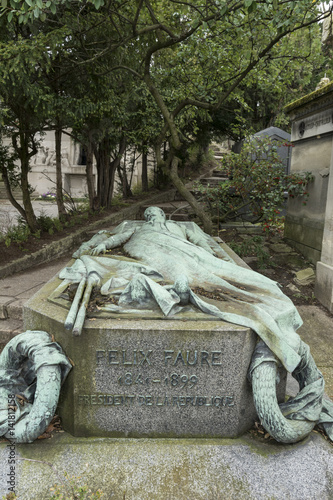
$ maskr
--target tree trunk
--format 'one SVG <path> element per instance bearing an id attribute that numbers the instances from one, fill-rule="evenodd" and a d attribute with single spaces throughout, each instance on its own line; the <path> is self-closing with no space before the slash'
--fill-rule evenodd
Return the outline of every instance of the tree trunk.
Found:
<path id="1" fill-rule="evenodd" d="M 111 206 L 112 193 L 110 194 L 110 189 L 113 190 L 113 184 L 113 180 L 110 176 L 110 161 L 111 151 L 109 138 L 105 137 L 102 141 L 101 146 L 101 158 L 103 175 L 103 179 L 104 185 L 103 183 L 102 200 L 102 206 L 109 209 Z"/>
<path id="2" fill-rule="evenodd" d="M 30 195 L 30 188 L 28 180 L 29 166 L 30 157 L 34 156 L 37 152 L 37 149 L 33 141 L 32 150 L 29 144 L 29 138 L 24 129 L 20 129 L 18 135 L 20 140 L 20 144 L 17 143 L 17 136 L 15 133 L 12 137 L 12 142 L 14 149 L 18 154 L 21 163 L 20 182 L 20 187 L 22 191 L 23 204 L 25 213 L 24 217 L 32 234 L 38 230 L 38 224 L 33 208 Z M 28 126 L 25 127 L 28 131 Z"/>
<path id="3" fill-rule="evenodd" d="M 99 150 L 98 145 L 94 144 L 93 146 L 94 156 L 96 161 L 97 181 L 97 189 L 96 200 L 96 204 L 99 210 L 102 207 L 101 200 L 102 178 L 102 171 L 101 167 L 100 154 Z"/>
<path id="4" fill-rule="evenodd" d="M 123 162 L 123 168 L 121 165 L 121 158 L 119 159 L 119 163 L 117 167 L 117 170 L 118 174 L 122 187 L 122 193 L 124 200 L 133 196 L 130 184 L 128 180 L 127 170 L 126 166 L 127 160 L 126 150 L 124 151 Z"/>
<path id="5" fill-rule="evenodd" d="M 212 230 L 212 222 L 210 217 L 203 209 L 196 199 L 186 187 L 181 180 L 178 175 L 178 165 L 180 160 L 174 155 L 170 162 L 170 177 L 175 187 L 184 199 L 188 202 L 202 222 L 203 224 L 203 228 L 206 233 L 211 234 Z"/>
<path id="6" fill-rule="evenodd" d="M 108 140 L 109 139 L 105 138 L 97 144 L 94 149 L 94 154 L 96 159 L 97 179 L 97 206 L 107 208 L 107 203 L 109 184 L 109 173 L 110 153 L 108 144 Z"/>
<path id="7" fill-rule="evenodd" d="M 96 202 L 95 197 L 96 197 L 94 180 L 93 173 L 93 145 L 90 139 L 89 139 L 87 144 L 86 146 L 87 150 L 86 173 L 87 184 L 89 201 L 89 205 L 91 210 L 96 210 Z"/>
<path id="8" fill-rule="evenodd" d="M 125 150 L 126 145 L 126 141 L 124 137 L 121 140 L 116 158 L 112 161 L 110 161 L 111 153 L 111 147 L 109 138 L 105 137 L 94 149 L 94 154 L 96 159 L 97 177 L 98 175 L 97 184 L 98 187 L 97 192 L 97 203 L 100 207 L 104 207 L 110 210 L 113 196 L 115 173 L 120 164 L 121 158 Z"/>
<path id="9" fill-rule="evenodd" d="M 165 188 L 170 182 L 170 177 L 169 172 L 166 166 L 167 162 L 168 154 L 166 142 L 163 142 L 163 155 L 158 145 L 155 148 L 155 152 L 157 164 L 156 163 L 155 188 L 161 189 Z"/>
<path id="10" fill-rule="evenodd" d="M 29 164 L 29 155 L 22 155 L 21 160 L 21 186 L 22 192 L 23 202 L 25 213 L 25 218 L 31 232 L 34 233 L 38 230 L 38 225 L 36 217 L 33 208 L 31 200 L 28 180 Z"/>
<path id="11" fill-rule="evenodd" d="M 117 171 L 120 181 L 122 188 L 122 195 L 124 199 L 127 198 L 127 181 L 126 162 L 126 150 L 124 153 L 123 166 L 121 166 L 121 160 L 119 163 L 117 167 Z"/>
<path id="12" fill-rule="evenodd" d="M 66 210 L 64 204 L 63 191 L 62 176 L 61 153 L 61 148 L 62 130 L 60 124 L 57 123 L 55 134 L 55 144 L 56 166 L 56 196 L 58 211 L 58 215 L 60 219 L 66 215 Z"/>
<path id="13" fill-rule="evenodd" d="M 120 159 L 116 158 L 116 159 L 109 163 L 109 183 L 107 204 L 107 208 L 111 210 L 111 205 L 113 197 L 114 187 L 115 175 L 117 168 L 118 163 L 119 165 Z"/>
<path id="14" fill-rule="evenodd" d="M 118 152 L 116 158 L 111 162 L 109 162 L 109 182 L 108 199 L 108 203 L 107 208 L 111 208 L 111 203 L 113 195 L 114 187 L 115 172 L 116 172 L 120 164 L 123 153 L 124 154 L 126 147 L 126 140 L 124 136 L 123 136 L 120 142 Z"/>
<path id="15" fill-rule="evenodd" d="M 142 154 L 142 175 L 141 173 L 142 189 L 145 192 L 149 191 L 148 190 L 148 157 L 146 151 L 146 145 L 144 145 L 144 151 Z"/>
<path id="16" fill-rule="evenodd" d="M 9 180 L 8 175 L 7 169 L 5 167 L 1 167 L 2 179 L 3 179 L 6 191 L 7 197 L 10 202 L 18 211 L 22 217 L 26 220 L 27 220 L 25 211 L 23 207 L 16 201 L 12 193 L 12 192 Z"/>

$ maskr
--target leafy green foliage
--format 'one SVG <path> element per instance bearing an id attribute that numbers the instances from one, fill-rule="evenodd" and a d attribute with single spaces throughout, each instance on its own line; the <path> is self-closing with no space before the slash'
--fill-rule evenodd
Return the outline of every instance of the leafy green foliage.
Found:
<path id="1" fill-rule="evenodd" d="M 241 153 L 231 153 L 223 158 L 222 167 L 229 179 L 215 187 L 197 185 L 197 189 L 213 214 L 218 214 L 219 221 L 238 220 L 246 220 L 254 222 L 261 222 L 267 231 L 278 219 L 285 200 L 285 193 L 292 197 L 301 196 L 305 205 L 308 197 L 307 185 L 313 178 L 311 173 L 285 175 L 285 166 L 278 153 L 278 146 L 291 147 L 289 143 L 281 143 L 271 140 L 267 137 L 253 137 L 244 142 Z"/>
<path id="2" fill-rule="evenodd" d="M 298 97 L 312 91 L 326 71 L 327 60 L 321 49 L 321 29 L 319 24 L 314 24 L 303 30 L 292 33 L 285 37 L 272 49 L 269 57 L 261 62 L 251 73 L 246 80 L 246 85 L 241 85 L 238 90 L 243 99 L 240 107 L 233 101 L 233 123 L 231 134 L 236 140 L 245 136 L 252 130 L 256 132 L 273 125 L 282 128 L 288 129 L 290 125 L 289 117 L 284 113 L 284 106 Z"/>
<path id="3" fill-rule="evenodd" d="M 49 111 L 53 108 L 52 96 L 44 81 L 41 77 L 43 71 L 47 71 L 53 56 L 55 45 L 53 36 L 41 36 L 34 38 L 31 29 L 26 25 L 11 23 L 6 25 L 4 18 L 0 18 L 0 59 L 1 63 L 0 82 L 0 95 L 1 103 L 0 116 L 3 134 L 8 137 L 17 158 L 17 170 L 7 169 L 8 177 L 10 181 L 20 185 L 23 198 L 23 207 L 16 202 L 16 207 L 24 217 L 32 232 L 38 231 L 38 227 L 31 201 L 31 188 L 28 177 L 31 159 L 37 151 L 43 129 L 52 113 Z"/>
<path id="4" fill-rule="evenodd" d="M 57 10 L 57 7 L 65 4 L 70 5 L 70 0 L 24 0 L 26 1 L 18 0 L 1 0 L 1 15 L 6 15 L 7 21 L 8 23 L 16 21 L 19 24 L 25 24 L 30 23 L 38 19 L 42 22 L 44 22 L 49 14 L 56 14 Z M 104 4 L 104 0 L 94 0 L 97 9 L 98 7 Z"/>
<path id="5" fill-rule="evenodd" d="M 23 217 L 17 217 L 17 224 L 12 225 L 5 229 L 0 231 L 0 241 L 4 241 L 8 248 L 11 244 L 17 244 L 20 246 L 32 236 L 35 238 L 40 239 L 43 235 L 43 233 L 48 233 L 51 235 L 57 232 L 62 232 L 67 227 L 72 227 L 76 225 L 81 225 L 85 224 L 91 214 L 89 210 L 85 210 L 83 206 L 80 211 L 78 210 L 60 220 L 59 218 L 55 218 L 42 214 L 38 216 L 37 221 L 39 229 L 33 232 L 31 231 Z"/>
<path id="6" fill-rule="evenodd" d="M 28 227 L 25 223 L 20 223 L 8 229 L 4 235 L 1 235 L 4 240 L 6 246 L 8 247 L 13 243 L 21 244 L 25 242 L 29 237 L 31 233 L 29 228 Z"/>
<path id="7" fill-rule="evenodd" d="M 15 163 L 17 159 L 17 154 L 7 146 L 3 144 L 2 138 L 0 133 L 0 173 L 3 175 L 7 175 L 9 181 L 12 187 L 16 187 L 19 183 L 17 171 L 17 167 Z"/>
<path id="8" fill-rule="evenodd" d="M 269 96 L 275 93 L 274 109 L 282 105 L 284 79 L 293 80 L 292 62 L 300 57 L 298 68 L 300 75 L 302 61 L 312 49 L 323 3 L 317 0 L 285 1 L 268 0 L 264 2 L 249 0 L 227 2 L 223 0 L 203 2 L 196 0 L 186 2 L 158 0 L 150 2 L 89 0 L 72 2 L 68 0 L 1 0 L 2 9 L 0 41 L 0 59 L 6 68 L 0 78 L 0 96 L 5 105 L 7 125 L 29 131 L 29 140 L 25 136 L 25 166 L 34 144 L 35 133 L 56 121 L 59 127 L 71 127 L 77 140 L 95 153 L 99 180 L 97 197 L 102 205 L 109 206 L 113 187 L 113 175 L 126 146 L 133 143 L 141 150 L 154 146 L 158 167 L 166 172 L 191 205 L 199 212 L 199 207 L 178 178 L 178 166 L 181 162 L 184 146 L 199 139 L 202 123 L 209 123 L 220 109 L 228 118 L 222 120 L 225 132 L 242 135 L 250 114 L 257 112 L 257 102 L 266 101 L 256 123 L 270 114 Z M 304 48 L 301 44 L 302 36 L 293 35 L 301 28 L 312 32 Z M 169 143 L 163 158 L 161 153 L 164 143 Z M 92 186 L 88 183 L 89 197 L 93 199 Z M 100 196 L 103 189 L 107 192 Z"/>
<path id="9" fill-rule="evenodd" d="M 264 247 L 264 243 L 265 241 L 263 237 L 258 235 L 254 235 L 256 236 L 246 238 L 242 243 L 230 242 L 229 244 L 233 251 L 235 251 L 240 257 L 252 255 L 256 256 L 258 260 L 258 265 L 261 270 L 266 267 L 270 259 L 270 255 L 268 251 Z"/>

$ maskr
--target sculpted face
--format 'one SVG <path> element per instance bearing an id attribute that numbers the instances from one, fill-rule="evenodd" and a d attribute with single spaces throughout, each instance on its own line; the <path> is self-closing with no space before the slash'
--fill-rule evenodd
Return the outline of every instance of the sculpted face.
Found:
<path id="1" fill-rule="evenodd" d="M 150 207 L 146 209 L 144 213 L 144 217 L 146 222 L 158 222 L 165 223 L 166 221 L 166 217 L 164 212 L 161 208 L 157 207 Z"/>

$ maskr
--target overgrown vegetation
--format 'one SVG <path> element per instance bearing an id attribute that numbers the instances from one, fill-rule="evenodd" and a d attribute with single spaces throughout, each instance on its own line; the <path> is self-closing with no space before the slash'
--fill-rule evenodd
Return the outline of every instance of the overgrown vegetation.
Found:
<path id="1" fill-rule="evenodd" d="M 270 255 L 268 251 L 264 248 L 265 238 L 258 235 L 254 235 L 256 236 L 246 238 L 245 240 L 240 243 L 234 242 L 229 242 L 229 245 L 232 249 L 235 252 L 241 257 L 252 255 L 254 255 L 257 259 L 259 269 L 263 269 L 266 268 L 270 260 Z"/>
<path id="2" fill-rule="evenodd" d="M 40 215 L 37 219 L 39 229 L 34 232 L 32 232 L 24 219 L 19 217 L 16 224 L 11 225 L 6 229 L 0 231 L 0 242 L 3 241 L 8 248 L 13 244 L 18 244 L 24 252 L 24 243 L 31 237 L 39 239 L 43 233 L 47 233 L 50 235 L 57 233 L 61 233 L 64 229 L 84 224 L 92 213 L 92 212 L 88 210 L 78 211 L 62 218 L 55 218 L 45 215 Z M 98 213 L 102 214 L 103 210 Z"/>
<path id="3" fill-rule="evenodd" d="M 286 174 L 286 163 L 282 161 L 278 149 L 293 147 L 288 142 L 282 143 L 272 140 L 267 137 L 253 137 L 245 140 L 240 154 L 232 153 L 224 156 L 221 165 L 228 179 L 216 186 L 207 186 L 197 183 L 196 188 L 214 218 L 219 222 L 225 222 L 235 220 L 250 221 L 254 223 L 259 222 L 268 230 L 277 224 L 285 204 L 285 196 L 296 197 L 301 197 L 305 205 L 309 195 L 307 187 L 313 178 L 312 173 L 292 174 Z"/>
<path id="4" fill-rule="evenodd" d="M 153 2 L 147 1 L 106 2 L 102 0 L 90 0 L 85 3 L 60 0 L 33 0 L 25 1 L 12 0 L 2 2 L 0 21 L 1 101 L 0 120 L 18 160 L 18 178 L 23 197 L 22 203 L 12 200 L 33 233 L 39 229 L 32 205 L 28 174 L 40 143 L 40 137 L 47 130 L 55 129 L 55 154 L 56 188 L 59 217 L 65 214 L 62 186 L 61 137 L 68 129 L 86 153 L 86 174 L 90 209 L 111 208 L 116 171 L 121 178 L 124 197 L 132 191 L 126 175 L 125 155 L 131 149 L 143 155 L 142 187 L 147 190 L 147 152 L 154 150 L 157 164 L 155 178 L 171 181 L 201 220 L 206 231 L 210 232 L 211 220 L 181 179 L 185 151 L 194 143 L 200 145 L 200 156 L 214 135 L 242 138 L 245 130 L 258 129 L 271 125 L 278 114 L 279 125 L 286 123 L 280 113 L 288 94 L 291 101 L 300 96 L 324 74 L 331 59 L 323 56 L 320 44 L 321 21 L 330 15 L 330 2 L 316 0 L 259 2 L 254 0 L 226 1 Z M 93 160 L 96 165 L 98 183 L 94 183 Z M 1 166 L 8 172 L 9 162 Z"/>

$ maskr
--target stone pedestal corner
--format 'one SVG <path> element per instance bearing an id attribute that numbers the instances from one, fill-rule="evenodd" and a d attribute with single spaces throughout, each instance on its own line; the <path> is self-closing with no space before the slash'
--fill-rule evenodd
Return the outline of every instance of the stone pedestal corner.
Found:
<path id="1" fill-rule="evenodd" d="M 315 294 L 316 298 L 333 314 L 333 266 L 331 266 L 322 262 L 318 262 L 316 268 L 316 273 Z"/>
<path id="2" fill-rule="evenodd" d="M 235 438 L 250 429 L 257 417 L 253 401 L 252 388 L 246 377 L 256 343 L 257 336 L 250 328 L 230 324 L 201 313 L 191 313 L 191 317 L 150 319 L 135 318 L 125 319 L 120 317 L 87 319 L 81 336 L 75 337 L 63 327 L 68 310 L 47 299 L 61 281 L 56 278 L 49 282 L 24 306 L 24 323 L 26 329 L 43 330 L 52 333 L 74 365 L 62 389 L 57 412 L 61 416 L 64 429 L 76 436 L 88 437 L 179 438 Z M 286 381 L 286 371 L 281 374 L 277 393 L 279 401 L 284 401 Z"/>

